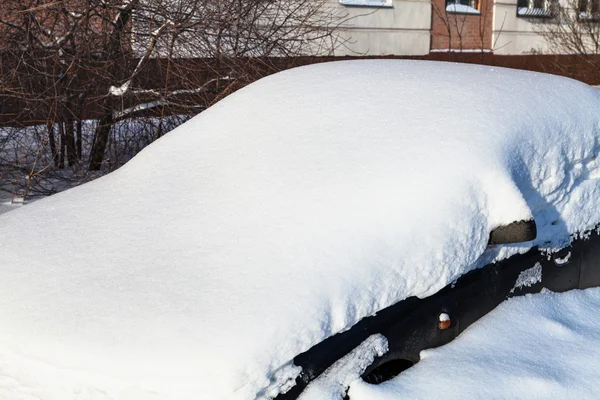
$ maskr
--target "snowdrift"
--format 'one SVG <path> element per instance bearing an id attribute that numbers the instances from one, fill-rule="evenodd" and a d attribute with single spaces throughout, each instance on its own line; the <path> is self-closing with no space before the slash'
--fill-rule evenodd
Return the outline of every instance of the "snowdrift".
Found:
<path id="1" fill-rule="evenodd" d="M 555 76 L 489 67 L 430 62 L 379 60 L 329 63 L 289 70 L 261 80 L 232 95 L 148 147 L 121 169 L 95 181 L 0 216 L 0 398 L 87 399 L 226 399 L 245 400 L 270 398 L 290 386 L 300 370 L 291 363 L 294 356 L 383 308 L 411 296 L 427 297 L 473 268 L 523 251 L 536 244 L 551 248 L 567 244 L 572 233 L 592 228 L 600 219 L 599 143 L 600 133 L 600 92 L 582 83 Z M 490 231 L 499 225 L 534 217 L 538 227 L 537 241 L 485 252 Z"/>
<path id="2" fill-rule="evenodd" d="M 392 380 L 376 386 L 356 380 L 350 390 L 351 400 L 419 400 L 436 399 L 461 400 L 467 398 L 476 400 L 499 399 L 539 400 L 556 399 L 598 399 L 598 384 L 600 380 L 600 319 L 596 318 L 600 304 L 600 287 L 583 290 L 575 290 L 560 294 L 547 291 L 543 293 L 510 299 L 462 333 L 454 342 L 440 348 L 422 351 L 420 362 Z"/>

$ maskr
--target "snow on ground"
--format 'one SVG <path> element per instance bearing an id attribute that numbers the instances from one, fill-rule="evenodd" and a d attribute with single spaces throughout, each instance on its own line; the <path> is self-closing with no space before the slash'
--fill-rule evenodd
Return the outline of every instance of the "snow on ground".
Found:
<path id="1" fill-rule="evenodd" d="M 462 274 L 489 261 L 528 250 L 530 243 L 485 250 L 491 228 L 534 216 L 540 233 L 536 244 L 555 248 L 567 242 L 573 232 L 592 228 L 600 219 L 599 143 L 600 133 L 600 91 L 567 78 L 492 67 L 412 61 L 382 60 L 329 63 L 300 68 L 273 75 L 239 91 L 146 148 L 122 168 L 106 177 L 0 215 L 0 386 L 8 398 L 22 394 L 64 400 L 92 396 L 122 400 L 159 398 L 244 400 L 268 398 L 298 376 L 293 357 L 381 309 L 410 296 L 430 296 Z"/>
<path id="2" fill-rule="evenodd" d="M 5 204 L 14 198 L 22 198 L 26 192 L 28 202 L 56 193 L 92 180 L 117 168 L 124 164 L 160 134 L 171 130 L 188 119 L 186 115 L 167 116 L 163 118 L 149 117 L 138 117 L 130 119 L 124 117 L 139 110 L 126 109 L 118 112 L 115 118 L 120 120 L 113 125 L 102 168 L 99 172 L 87 170 L 88 153 L 91 147 L 98 121 L 94 120 L 82 120 L 82 162 L 71 166 L 65 165 L 64 170 L 55 166 L 48 141 L 48 130 L 45 124 L 28 126 L 0 127 L 0 213 L 14 209 Z M 54 125 L 55 136 L 60 131 L 58 123 Z"/>
<path id="3" fill-rule="evenodd" d="M 355 381 L 350 388 L 350 400 L 378 400 L 471 399 L 475 400 L 504 399 L 532 400 L 537 399 L 598 399 L 600 391 L 600 319 L 598 315 L 600 308 L 600 287 L 581 291 L 575 290 L 560 294 L 551 292 L 510 299 L 466 330 L 456 339 L 446 346 L 421 352 L 421 361 L 391 380 L 378 385 L 370 385 L 360 380 Z"/>
<path id="4" fill-rule="evenodd" d="M 21 204 L 17 204 L 13 203 L 12 198 L 13 197 L 6 194 L 0 193 L 0 214 L 13 210 L 19 207 L 21 207 Z"/>

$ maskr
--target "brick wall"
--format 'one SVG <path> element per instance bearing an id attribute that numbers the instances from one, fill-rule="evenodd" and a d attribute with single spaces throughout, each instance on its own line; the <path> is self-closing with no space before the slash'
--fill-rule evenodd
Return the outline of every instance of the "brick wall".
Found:
<path id="1" fill-rule="evenodd" d="M 19 48 L 15 43 L 22 41 L 28 26 L 34 26 L 32 30 L 33 36 L 47 44 L 51 43 L 53 37 L 61 37 L 71 30 L 76 24 L 79 28 L 74 30 L 74 39 L 79 44 L 84 44 L 89 47 L 88 41 L 93 38 L 97 47 L 102 44 L 101 39 L 105 37 L 113 30 L 113 26 L 108 21 L 113 20 L 117 12 L 114 6 L 122 4 L 122 0 L 106 0 L 107 8 L 100 2 L 93 3 L 88 0 L 69 0 L 53 1 L 23 0 L 0 0 L 0 20 L 16 25 L 11 28 L 0 21 L 0 51 Z M 84 17 L 77 23 L 74 16 L 78 14 L 85 14 L 89 11 L 89 17 Z M 42 29 L 52 34 L 46 35 L 41 32 Z M 34 19 L 28 23 L 29 18 Z"/>
<path id="2" fill-rule="evenodd" d="M 481 14 L 470 14 L 446 12 L 446 0 L 432 0 L 432 31 L 431 50 L 438 50 L 454 49 L 473 50 L 492 50 L 493 0 L 479 0 L 478 8 Z"/>

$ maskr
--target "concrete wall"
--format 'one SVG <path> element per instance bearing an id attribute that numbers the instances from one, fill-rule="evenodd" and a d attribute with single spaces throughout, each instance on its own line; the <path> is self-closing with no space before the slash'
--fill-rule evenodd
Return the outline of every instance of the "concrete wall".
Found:
<path id="1" fill-rule="evenodd" d="M 388 0 L 384 7 L 378 6 L 354 6 L 341 4 L 340 0 L 330 0 L 329 6 L 333 8 L 337 14 L 342 16 L 344 21 L 338 29 L 341 42 L 334 51 L 334 56 L 359 55 L 373 56 L 388 55 L 423 55 L 429 53 L 430 47 L 431 5 L 429 0 Z M 353 1 L 341 0 L 348 3 Z M 368 4 L 368 0 L 362 2 Z"/>
<path id="2" fill-rule="evenodd" d="M 547 19 L 517 16 L 517 0 L 494 0 L 493 39 L 493 50 L 495 54 L 514 55 L 531 53 L 533 50 L 546 52 L 548 49 L 543 37 L 536 33 L 542 23 L 552 21 Z"/>

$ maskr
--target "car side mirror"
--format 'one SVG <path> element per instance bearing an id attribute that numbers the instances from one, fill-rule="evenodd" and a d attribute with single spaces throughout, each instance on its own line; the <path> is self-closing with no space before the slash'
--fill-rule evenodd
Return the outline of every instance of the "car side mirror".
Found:
<path id="1" fill-rule="evenodd" d="M 513 222 L 507 225 L 500 226 L 492 230 L 490 234 L 488 245 L 503 244 L 527 242 L 536 239 L 537 233 L 537 228 L 534 220 L 522 220 Z"/>

